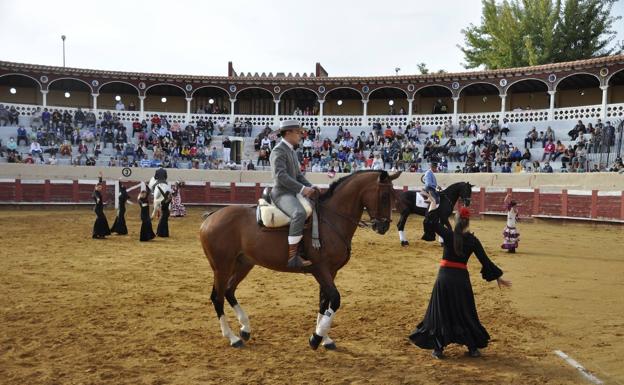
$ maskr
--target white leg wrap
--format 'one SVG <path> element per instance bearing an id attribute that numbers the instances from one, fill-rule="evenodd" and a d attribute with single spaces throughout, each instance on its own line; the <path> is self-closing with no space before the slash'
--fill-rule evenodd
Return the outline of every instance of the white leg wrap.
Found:
<path id="1" fill-rule="evenodd" d="M 240 338 L 233 333 L 230 328 L 227 319 L 224 314 L 219 318 L 220 328 L 221 326 L 222 335 L 230 340 L 230 344 L 234 344 L 240 340 Z"/>
<path id="2" fill-rule="evenodd" d="M 399 231 L 400 241 L 405 241 L 408 239 L 406 239 L 404 231 Z"/>
<path id="3" fill-rule="evenodd" d="M 239 304 L 238 304 L 233 307 L 233 308 L 236 314 L 236 316 L 241 326 L 242 331 L 250 333 L 251 331 L 250 323 L 249 319 L 247 315 L 244 311 Z"/>
<path id="4" fill-rule="evenodd" d="M 334 343 L 334 342 L 328 335 L 324 335 L 321 343 L 323 346 L 328 345 Z M 316 324 L 318 328 L 318 326 L 323 316 L 323 314 L 319 313 L 317 315 L 317 320 Z"/>
<path id="5" fill-rule="evenodd" d="M 317 324 L 316 330 L 316 334 L 322 337 L 326 337 L 331 327 L 331 324 L 333 320 L 335 314 L 333 310 L 329 308 L 328 308 Z"/>

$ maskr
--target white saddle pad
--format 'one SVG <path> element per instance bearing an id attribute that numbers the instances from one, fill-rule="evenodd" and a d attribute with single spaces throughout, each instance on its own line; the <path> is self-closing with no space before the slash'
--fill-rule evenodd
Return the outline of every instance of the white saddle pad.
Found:
<path id="1" fill-rule="evenodd" d="M 267 202 L 264 199 L 260 198 L 258 202 L 257 213 L 257 217 L 258 223 L 270 228 L 287 226 L 290 222 L 290 219 L 287 215 L 274 205 Z M 308 199 L 297 193 L 297 198 L 304 208 L 306 212 L 306 219 L 312 214 L 312 206 Z"/>
<path id="2" fill-rule="evenodd" d="M 416 206 L 422 208 L 428 208 L 429 206 L 429 202 L 425 200 L 425 199 L 422 194 L 419 193 L 421 192 L 417 192 L 416 195 Z"/>

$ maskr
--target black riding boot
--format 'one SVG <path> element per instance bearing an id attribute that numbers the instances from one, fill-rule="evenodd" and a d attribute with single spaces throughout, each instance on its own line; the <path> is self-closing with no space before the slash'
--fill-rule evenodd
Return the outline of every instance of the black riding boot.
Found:
<path id="1" fill-rule="evenodd" d="M 428 211 L 423 222 L 423 227 L 424 233 L 421 239 L 427 241 L 433 241 L 436 239 L 435 235 L 434 226 L 433 228 L 432 213 Z"/>

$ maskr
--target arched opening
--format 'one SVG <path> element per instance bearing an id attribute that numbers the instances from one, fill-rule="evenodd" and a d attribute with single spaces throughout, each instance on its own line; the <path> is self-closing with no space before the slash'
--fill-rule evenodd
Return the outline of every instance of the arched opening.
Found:
<path id="1" fill-rule="evenodd" d="M 535 79 L 526 79 L 515 82 L 507 88 L 507 94 L 505 110 L 509 111 L 548 109 L 550 104 L 549 100 L 548 87 L 545 82 Z"/>
<path id="2" fill-rule="evenodd" d="M 452 93 L 450 89 L 446 87 L 437 85 L 433 85 L 429 86 L 425 86 L 417 91 L 414 97 L 413 108 L 415 114 L 445 114 L 443 113 L 452 114 L 453 112 L 453 106 Z"/>
<path id="3" fill-rule="evenodd" d="M 458 112 L 463 113 L 475 113 L 500 111 L 501 105 L 500 93 L 497 87 L 489 83 L 473 83 L 463 88 L 460 92 L 460 97 L 458 101 Z"/>
<path id="4" fill-rule="evenodd" d="M 180 87 L 168 84 L 160 84 L 148 88 L 146 91 L 146 95 L 144 107 L 145 111 L 154 112 L 186 112 L 186 99 L 185 101 L 186 94 Z"/>
<path id="5" fill-rule="evenodd" d="M 407 99 L 407 94 L 401 89 L 390 87 L 383 87 L 372 91 L 369 95 L 369 101 L 367 107 L 367 115 L 407 115 L 409 111 L 408 110 L 409 105 Z"/>
<path id="6" fill-rule="evenodd" d="M 564 78 L 557 84 L 556 91 L 555 107 L 559 108 L 579 106 L 597 105 L 602 103 L 602 91 L 599 87 L 600 83 L 596 76 L 589 74 L 575 74 Z"/>
<path id="7" fill-rule="evenodd" d="M 80 80 L 69 78 L 53 80 L 48 86 L 49 92 L 47 96 L 47 106 L 92 108 L 92 89 L 88 84 Z"/>
<path id="8" fill-rule="evenodd" d="M 362 95 L 354 89 L 346 88 L 336 88 L 326 93 L 325 100 L 323 110 L 323 115 L 363 115 Z"/>
<path id="9" fill-rule="evenodd" d="M 211 86 L 197 88 L 193 93 L 192 98 L 193 98 L 191 112 L 201 114 L 219 114 L 224 113 L 223 111 L 229 110 L 230 102 L 229 94 L 222 88 Z"/>
<path id="10" fill-rule="evenodd" d="M 100 87 L 97 102 L 98 109 L 107 109 L 112 110 L 116 109 L 118 101 L 123 109 L 129 111 L 138 111 L 140 108 L 140 101 L 138 97 L 139 93 L 137 88 L 127 83 L 117 81 L 113 81 L 105 84 Z"/>
<path id="11" fill-rule="evenodd" d="M 609 88 L 608 93 L 609 91 L 608 103 L 624 103 L 624 69 L 622 69 L 612 75 L 608 82 Z"/>
<path id="12" fill-rule="evenodd" d="M 247 88 L 241 91 L 236 95 L 235 110 L 235 114 L 252 115 L 273 115 L 275 112 L 275 105 L 273 95 L 269 91 L 262 88 L 252 87 L 254 88 Z"/>
<path id="13" fill-rule="evenodd" d="M 317 115 L 319 110 L 318 97 L 316 93 L 311 90 L 303 88 L 294 88 L 286 91 L 280 96 L 279 111 L 279 115 Z"/>
<path id="14" fill-rule="evenodd" d="M 26 104 L 30 104 L 37 105 L 42 104 L 42 96 L 39 84 L 34 79 L 24 75 L 15 74 L 0 76 L 0 101 L 5 103 Z"/>

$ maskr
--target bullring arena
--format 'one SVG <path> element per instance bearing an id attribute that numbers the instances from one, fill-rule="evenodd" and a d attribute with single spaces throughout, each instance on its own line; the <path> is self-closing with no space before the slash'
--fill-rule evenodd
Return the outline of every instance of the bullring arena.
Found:
<path id="1" fill-rule="evenodd" d="M 312 73 L 244 74 L 229 63 L 227 77 L 109 71 L 0 61 L 0 123 L 0 194 L 0 384 L 609 384 L 624 384 L 624 301 L 624 252 L 621 247 L 624 231 L 624 166 L 621 161 L 624 130 L 624 54 L 577 61 L 508 69 L 417 75 L 331 77 L 319 62 Z M 308 180 L 323 189 L 355 170 L 403 172 L 392 184 L 396 193 L 424 188 L 422 179 L 432 155 L 442 155 L 438 183 L 444 188 L 456 182 L 471 182 L 471 228 L 514 286 L 506 289 L 480 279 L 480 263 L 473 257 L 468 264 L 480 318 L 492 337 L 481 358 L 466 357 L 464 347 L 450 346 L 443 361 L 409 343 L 407 337 L 425 314 L 443 251 L 438 242 L 422 242 L 423 217 L 410 216 L 405 230 L 410 244 L 402 247 L 397 232 L 398 211 L 394 210 L 389 231 L 383 236 L 365 228 L 355 231 L 349 263 L 340 270 L 335 281 L 343 299 L 330 333 L 338 348 L 310 350 L 308 339 L 315 330 L 318 307 L 318 285 L 310 275 L 279 273 L 255 266 L 236 294 L 249 317 L 252 337 L 236 349 L 223 336 L 210 299 L 214 273 L 200 245 L 199 230 L 206 214 L 230 205 L 256 206 L 264 188 L 273 184 L 267 156 L 275 144 L 274 130 L 294 118 L 316 139 L 298 150 Z M 139 243 L 141 223 L 136 195 L 161 165 L 168 171 L 167 185 L 183 180 L 180 192 L 187 216 L 169 219 L 170 237 Z M 109 224 L 115 217 L 120 187 L 127 188 L 131 199 L 126 214 L 129 234 L 92 240 L 94 190 L 101 172 L 102 195 Z M 501 249 L 507 193 L 519 204 L 521 244 L 514 255 Z M 531 128 L 550 133 L 563 147 L 560 158 L 546 151 L 547 139 L 528 139 Z M 497 143 L 502 159 L 495 160 L 472 142 L 473 160 L 458 141 Z M 374 140 L 356 152 L 348 132 Z M 589 124 L 604 127 L 604 134 L 583 138 Z M 232 308 L 225 304 L 230 326 L 238 334 L 239 325 Z M 527 154 L 517 159 L 508 153 L 512 150 Z M 401 157 L 391 155 L 394 142 Z M 320 153 L 311 157 L 311 145 Z"/>

